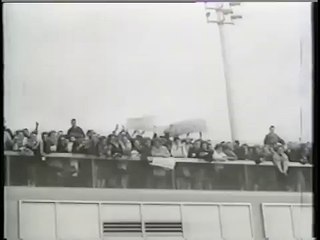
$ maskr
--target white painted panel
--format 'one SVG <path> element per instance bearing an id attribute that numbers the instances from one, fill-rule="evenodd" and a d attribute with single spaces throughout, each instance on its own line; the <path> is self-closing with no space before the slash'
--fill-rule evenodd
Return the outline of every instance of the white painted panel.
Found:
<path id="1" fill-rule="evenodd" d="M 21 203 L 20 224 L 20 237 L 23 239 L 27 239 L 40 240 L 44 239 L 48 240 L 55 239 L 55 224 L 54 203 Z"/>
<path id="2" fill-rule="evenodd" d="M 229 240 L 232 239 L 236 240 L 245 239 L 247 240 L 252 239 L 252 228 L 250 214 L 250 210 L 249 206 L 221 206 L 221 218 L 223 233 L 224 238 Z"/>
<path id="3" fill-rule="evenodd" d="M 121 237 L 107 236 L 109 237 L 104 237 L 104 240 L 144 240 L 144 238 L 142 237 L 128 237 L 130 236 Z"/>
<path id="4" fill-rule="evenodd" d="M 221 237 L 220 224 L 218 206 L 198 206 L 186 205 L 182 207 L 183 224 L 183 228 L 185 236 L 188 240 L 203 240 L 220 239 Z"/>
<path id="5" fill-rule="evenodd" d="M 57 214 L 58 232 L 59 238 L 64 239 L 82 239 L 86 240 L 93 239 L 99 239 L 99 225 L 98 204 L 69 204 L 61 203 L 57 205 Z"/>
<path id="6" fill-rule="evenodd" d="M 174 222 L 179 222 L 181 221 L 180 210 L 180 206 L 178 205 L 144 205 L 142 210 L 144 221 L 148 222 L 151 221 L 157 221 L 155 222 L 161 221 L 161 222 L 165 221 Z"/>
<path id="7" fill-rule="evenodd" d="M 299 238 L 308 239 L 312 238 L 312 231 L 313 225 L 312 227 L 313 222 L 312 215 L 312 210 L 313 210 L 311 206 L 293 206 L 292 209 L 292 213 L 294 224 L 294 229 L 295 237 Z"/>
<path id="8" fill-rule="evenodd" d="M 147 237 L 146 240 L 187 240 L 185 239 L 182 237 L 166 237 L 163 236 L 159 237 Z M 188 240 L 190 239 L 186 239 Z"/>
<path id="9" fill-rule="evenodd" d="M 104 204 L 102 205 L 101 206 L 101 215 L 102 221 L 106 221 L 111 222 L 116 221 L 114 222 L 121 221 L 135 221 L 139 222 L 141 221 L 140 210 L 140 206 L 138 205 L 133 205 L 113 204 Z"/>
<path id="10" fill-rule="evenodd" d="M 265 206 L 263 211 L 264 213 L 264 220 L 266 227 L 266 235 L 271 239 L 279 240 L 281 239 L 285 240 L 294 239 L 293 232 L 291 216 L 290 206 Z"/>

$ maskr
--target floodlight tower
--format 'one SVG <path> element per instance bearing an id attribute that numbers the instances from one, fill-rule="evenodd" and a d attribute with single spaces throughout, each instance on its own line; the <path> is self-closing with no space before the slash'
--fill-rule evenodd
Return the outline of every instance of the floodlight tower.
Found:
<path id="1" fill-rule="evenodd" d="M 229 24 L 234 25 L 233 20 L 240 19 L 243 17 L 240 15 L 234 14 L 232 7 L 241 5 L 237 2 L 225 3 L 215 3 L 211 6 L 205 2 L 206 18 L 207 16 L 207 23 L 214 23 L 218 25 L 219 32 L 221 44 L 221 50 L 223 62 L 224 74 L 226 83 L 227 99 L 228 110 L 231 132 L 231 137 L 232 141 L 236 141 L 239 136 L 236 134 L 236 130 L 234 114 L 234 105 L 233 107 L 231 88 L 229 72 L 229 67 L 227 59 L 225 39 L 224 30 L 223 31 L 224 25 Z M 214 20 L 210 20 L 212 15 L 216 17 Z"/>

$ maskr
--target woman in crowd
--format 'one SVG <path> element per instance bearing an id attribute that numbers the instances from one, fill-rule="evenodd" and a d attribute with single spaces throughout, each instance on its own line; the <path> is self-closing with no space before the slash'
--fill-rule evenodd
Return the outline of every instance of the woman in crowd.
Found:
<path id="1" fill-rule="evenodd" d="M 224 144 L 223 147 L 223 151 L 227 156 L 228 160 L 237 160 L 238 158 L 236 154 L 235 154 L 233 150 L 233 146 L 231 142 L 228 142 Z"/>
<path id="2" fill-rule="evenodd" d="M 242 160 L 249 160 L 250 156 L 249 155 L 249 146 L 247 144 L 243 144 L 240 146 L 235 148 L 235 153 L 237 157 L 237 159 Z"/>
<path id="3" fill-rule="evenodd" d="M 132 144 L 128 137 L 126 136 L 128 135 L 122 134 L 124 135 L 120 135 L 120 141 L 119 141 L 122 151 L 122 155 L 128 157 L 130 157 L 132 149 Z"/>
<path id="4" fill-rule="evenodd" d="M 50 131 L 46 140 L 45 147 L 45 153 L 50 154 L 48 153 L 57 152 L 57 136 L 56 131 Z"/>
<path id="5" fill-rule="evenodd" d="M 112 150 L 111 149 L 112 157 L 117 158 L 121 157 L 122 155 L 122 148 L 119 142 L 119 140 L 118 136 L 114 134 L 110 134 L 108 137 L 108 142 L 111 146 Z"/>
<path id="6" fill-rule="evenodd" d="M 112 158 L 112 154 L 111 150 L 112 146 L 108 144 L 107 137 L 103 136 L 99 138 L 99 141 L 97 146 L 98 156 L 102 158 L 101 160 L 97 160 L 96 162 L 97 168 L 97 181 L 96 186 L 99 188 L 103 188 L 109 185 L 107 181 L 113 173 L 112 174 L 112 169 L 109 165 L 110 161 L 105 159 L 105 158 L 109 159 Z"/>
<path id="7" fill-rule="evenodd" d="M 146 143 L 152 140 L 148 138 L 145 138 L 145 139 L 140 136 L 133 139 L 132 140 L 132 144 L 131 159 L 136 160 L 141 160 L 139 164 L 135 164 L 131 166 L 130 171 L 130 177 L 129 181 L 130 183 L 130 187 L 137 188 L 145 188 L 146 186 L 146 182 L 148 181 L 149 173 L 149 166 L 148 159 L 151 155 L 151 146 L 147 146 Z"/>
<path id="8" fill-rule="evenodd" d="M 153 171 L 152 183 L 153 188 L 167 188 L 167 182 L 168 170 L 165 169 L 161 167 L 155 166 L 152 167 Z M 159 138 L 154 138 L 152 143 L 151 152 L 152 157 L 159 157 L 166 158 L 170 157 L 170 154 L 167 148 L 168 147 L 163 146 L 162 140 Z"/>
<path id="9" fill-rule="evenodd" d="M 5 152 L 7 150 L 12 150 L 13 146 L 13 141 L 12 137 L 9 132 L 9 131 L 6 130 L 6 128 L 4 128 L 4 148 Z"/>
<path id="10" fill-rule="evenodd" d="M 88 130 L 86 134 L 86 136 L 83 142 L 84 146 L 83 145 L 83 150 L 85 154 L 94 155 L 96 154 L 97 148 L 97 141 L 95 141 L 95 132 L 92 130 Z"/>
<path id="11" fill-rule="evenodd" d="M 254 145 L 256 146 L 253 146 L 251 153 L 249 157 L 249 159 L 254 161 L 258 164 L 259 164 L 264 161 L 264 157 L 263 150 L 259 145 Z"/>
<path id="12" fill-rule="evenodd" d="M 284 151 L 284 147 L 282 145 L 278 145 L 274 148 L 275 150 L 273 154 L 273 162 L 276 168 L 276 174 L 279 184 L 280 182 L 280 187 L 285 189 L 288 188 L 287 182 L 288 178 L 289 161 L 288 157 L 285 153 Z"/>
<path id="13" fill-rule="evenodd" d="M 58 159 L 54 158 L 46 158 L 48 180 L 48 185 L 57 185 L 55 184 L 61 185 L 63 184 L 62 177 L 64 166 L 62 161 Z M 45 132 L 42 136 L 44 143 L 43 142 L 44 152 L 46 154 L 48 154 L 57 152 L 57 143 L 58 143 L 56 131 L 50 131 L 47 135 Z"/>
<path id="14" fill-rule="evenodd" d="M 209 149 L 208 144 L 206 141 L 202 141 L 201 143 L 201 147 L 198 154 L 198 158 L 203 159 L 209 162 L 211 162 L 213 159 L 213 151 Z"/>
<path id="15" fill-rule="evenodd" d="M 205 189 L 209 190 L 212 189 L 212 184 L 213 176 L 210 168 L 206 168 L 200 167 L 200 168 L 196 170 L 193 174 L 194 181 L 193 182 L 193 188 L 196 189 Z M 196 157 L 204 160 L 208 162 L 212 162 L 213 160 L 213 151 L 212 151 L 208 148 L 208 144 L 206 141 L 202 141 L 200 147 L 200 149 Z"/>
<path id="16" fill-rule="evenodd" d="M 45 154 L 46 144 L 48 137 L 48 132 L 42 132 L 41 135 L 40 147 L 40 151 L 41 155 L 44 155 Z"/>
<path id="17" fill-rule="evenodd" d="M 185 166 L 182 166 L 176 169 L 177 184 L 178 189 L 190 189 L 191 187 L 191 173 L 189 167 Z M 171 153 L 172 157 L 179 158 L 187 158 L 188 156 L 188 149 L 187 144 L 186 140 L 181 141 L 179 137 L 175 137 L 173 143 L 172 142 Z"/>
<path id="18" fill-rule="evenodd" d="M 69 141 L 65 135 L 60 135 L 59 139 L 58 137 L 57 148 L 57 152 L 62 153 L 68 153 L 69 151 L 68 147 Z"/>
<path id="19" fill-rule="evenodd" d="M 223 148 L 221 144 L 217 144 L 215 147 L 213 155 L 213 160 L 219 162 L 219 161 L 222 162 L 229 160 L 228 159 L 227 155 L 223 152 Z"/>
<path id="20" fill-rule="evenodd" d="M 37 134 L 34 132 L 32 132 L 29 137 L 25 146 L 30 151 L 32 151 L 34 157 L 31 159 L 29 159 L 27 170 L 28 181 L 28 185 L 31 186 L 35 186 L 38 181 L 37 177 L 40 173 L 41 176 L 41 174 L 40 170 L 44 170 L 42 160 L 41 162 L 40 146 L 40 142 L 37 138 Z"/>
<path id="21" fill-rule="evenodd" d="M 13 143 L 13 151 L 21 151 L 23 150 L 25 145 L 27 141 L 27 138 L 25 138 L 23 131 L 16 131 L 15 138 L 14 136 Z"/>
<path id="22" fill-rule="evenodd" d="M 185 144 L 181 142 L 181 141 L 179 137 L 174 137 L 174 141 L 173 141 L 171 149 L 171 153 L 172 157 L 179 158 L 186 158 L 188 154 L 186 148 Z"/>
<path id="23" fill-rule="evenodd" d="M 167 148 L 168 147 L 163 146 L 162 141 L 160 138 L 157 138 L 153 140 L 153 145 L 151 149 L 151 155 L 155 157 L 170 157 L 170 154 Z"/>
<path id="24" fill-rule="evenodd" d="M 192 148 L 191 146 L 188 153 L 188 157 L 191 158 L 198 158 L 199 154 L 201 150 L 201 140 L 197 140 L 193 143 Z"/>
<path id="25" fill-rule="evenodd" d="M 214 188 L 221 188 L 221 186 L 224 182 L 224 178 L 223 174 L 224 166 L 220 164 L 217 163 L 219 162 L 223 162 L 228 161 L 228 157 L 227 156 L 223 151 L 223 142 L 222 144 L 220 143 L 215 146 L 213 155 L 214 171 Z"/>

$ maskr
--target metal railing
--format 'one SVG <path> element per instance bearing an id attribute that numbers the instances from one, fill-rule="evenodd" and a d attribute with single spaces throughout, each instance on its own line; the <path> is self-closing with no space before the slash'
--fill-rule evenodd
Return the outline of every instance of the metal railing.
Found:
<path id="1" fill-rule="evenodd" d="M 244 190 L 251 191 L 255 190 L 270 191 L 275 191 L 279 190 L 288 191 L 312 191 L 312 165 L 290 162 L 288 176 L 284 177 L 278 173 L 272 162 L 263 162 L 257 165 L 254 161 L 246 160 L 242 160 L 222 162 L 212 162 L 210 163 L 200 159 L 180 158 L 155 158 L 151 157 L 146 161 L 142 161 L 137 158 L 129 158 L 109 159 L 92 155 L 77 154 L 69 153 L 53 153 L 41 156 L 25 156 L 16 152 L 8 151 L 4 151 L 6 171 L 5 173 L 7 186 L 27 186 L 29 178 L 34 178 L 34 186 L 84 187 L 131 188 L 190 189 L 215 190 Z M 77 173 L 63 174 L 62 172 L 69 167 L 71 162 L 76 162 Z M 58 162 L 61 167 L 55 167 L 53 162 Z M 99 185 L 101 181 L 105 183 Z M 47 181 L 51 177 L 51 181 Z"/>

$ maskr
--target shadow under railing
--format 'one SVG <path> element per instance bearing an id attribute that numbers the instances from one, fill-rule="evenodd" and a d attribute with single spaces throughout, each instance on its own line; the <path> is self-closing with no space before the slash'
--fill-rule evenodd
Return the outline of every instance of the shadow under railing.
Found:
<path id="1" fill-rule="evenodd" d="M 104 188 L 160 189 L 178 189 L 223 190 L 268 191 L 301 191 L 312 192 L 312 165 L 290 162 L 288 176 L 284 176 L 277 171 L 272 162 L 264 162 L 257 164 L 253 161 L 243 160 L 223 162 L 212 162 L 210 163 L 200 159 L 178 158 L 155 158 L 151 157 L 145 161 L 133 158 L 108 159 L 91 155 L 76 154 L 68 153 L 54 153 L 41 156 L 25 156 L 15 152 L 8 151 L 4 152 L 6 171 L 6 186 L 73 187 Z"/>

